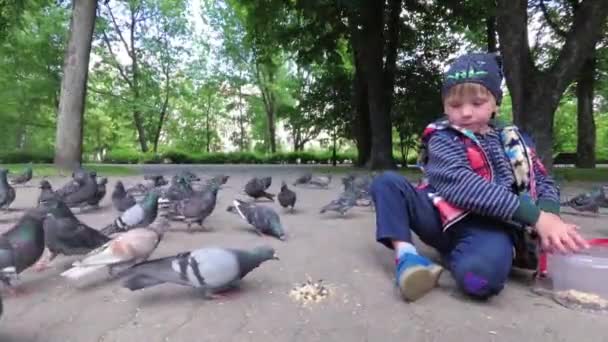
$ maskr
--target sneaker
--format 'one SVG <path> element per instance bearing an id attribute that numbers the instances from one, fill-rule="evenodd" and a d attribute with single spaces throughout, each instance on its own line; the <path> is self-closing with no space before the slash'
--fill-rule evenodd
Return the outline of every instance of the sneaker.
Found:
<path id="1" fill-rule="evenodd" d="M 420 298 L 437 286 L 437 283 L 443 269 L 441 266 L 434 264 L 426 258 L 417 254 L 405 253 L 399 259 L 397 263 L 396 274 L 397 286 L 399 287 L 402 297 L 407 301 L 414 301 Z"/>

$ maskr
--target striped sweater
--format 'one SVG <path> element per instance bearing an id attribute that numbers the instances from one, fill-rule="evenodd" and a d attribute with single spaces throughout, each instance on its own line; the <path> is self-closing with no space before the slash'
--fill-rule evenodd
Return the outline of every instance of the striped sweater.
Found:
<path id="1" fill-rule="evenodd" d="M 529 197 L 523 198 L 517 194 L 513 186 L 514 178 L 509 161 L 504 151 L 499 135 L 495 130 L 483 135 L 476 135 L 489 159 L 494 175 L 494 182 L 489 182 L 473 171 L 468 162 L 464 145 L 449 132 L 441 130 L 434 133 L 428 141 L 428 162 L 425 166 L 425 172 L 430 187 L 449 202 L 457 206 L 483 216 L 493 217 L 505 221 L 513 220 L 526 225 L 533 225 L 538 215 L 529 215 L 530 211 L 539 213 L 539 210 L 555 211 L 555 207 L 559 202 L 559 193 L 552 178 L 545 174 L 544 170 L 535 167 L 534 172 L 538 196 L 538 202 L 534 204 Z"/>

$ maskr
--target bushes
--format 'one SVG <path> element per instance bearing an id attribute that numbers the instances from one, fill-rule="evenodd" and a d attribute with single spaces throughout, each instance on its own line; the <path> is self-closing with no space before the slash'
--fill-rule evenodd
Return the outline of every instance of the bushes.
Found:
<path id="1" fill-rule="evenodd" d="M 164 163 L 187 164 L 299 164 L 331 164 L 332 151 L 323 151 L 315 152 L 311 151 L 293 152 L 280 152 L 273 154 L 261 154 L 253 152 L 235 152 L 193 153 L 176 150 L 170 150 L 157 154 L 150 153 L 144 154 L 138 152 L 126 150 L 114 150 L 107 153 L 103 161 L 105 163 L 125 164 L 146 163 Z M 356 154 L 352 153 L 338 153 L 337 156 L 338 163 L 349 163 L 356 159 Z"/>
<path id="2" fill-rule="evenodd" d="M 0 152 L 0 163 L 4 164 L 23 163 L 33 162 L 34 163 L 52 163 L 54 158 L 54 152 L 50 151 L 12 151 L 10 152 Z"/>

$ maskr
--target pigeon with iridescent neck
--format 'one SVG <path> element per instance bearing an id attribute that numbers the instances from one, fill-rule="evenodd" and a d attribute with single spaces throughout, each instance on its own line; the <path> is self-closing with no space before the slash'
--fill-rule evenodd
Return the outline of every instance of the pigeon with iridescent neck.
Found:
<path id="1" fill-rule="evenodd" d="M 118 232 L 124 232 L 133 228 L 140 227 L 145 227 L 152 223 L 156 219 L 158 212 L 158 207 L 159 193 L 155 190 L 148 192 L 141 202 L 137 203 L 133 206 L 124 212 L 111 224 L 101 230 L 102 233 L 108 236 Z"/>

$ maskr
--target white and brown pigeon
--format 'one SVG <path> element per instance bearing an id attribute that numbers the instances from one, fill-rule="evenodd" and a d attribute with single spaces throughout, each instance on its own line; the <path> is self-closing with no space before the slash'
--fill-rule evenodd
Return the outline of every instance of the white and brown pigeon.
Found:
<path id="1" fill-rule="evenodd" d="M 109 274 L 113 276 L 137 263 L 147 260 L 157 247 L 162 239 L 165 233 L 169 228 L 169 223 L 167 219 L 163 217 L 158 217 L 152 224 L 144 228 L 136 228 L 119 235 L 99 248 L 92 251 L 82 260 L 74 262 L 71 268 L 62 273 L 61 276 L 71 279 L 76 280 L 98 271 L 102 269 L 107 268 Z"/>

